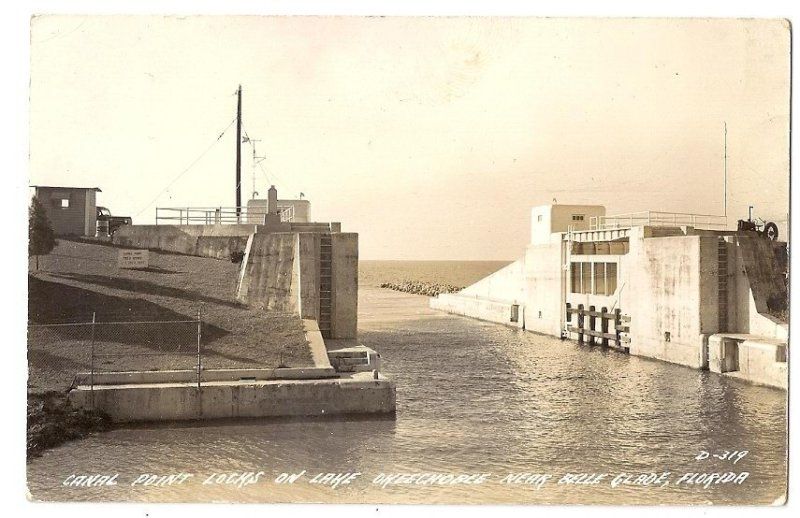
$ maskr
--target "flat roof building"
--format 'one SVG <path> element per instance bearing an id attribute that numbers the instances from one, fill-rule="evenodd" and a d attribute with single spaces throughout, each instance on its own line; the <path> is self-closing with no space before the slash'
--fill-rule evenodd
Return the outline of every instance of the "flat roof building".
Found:
<path id="1" fill-rule="evenodd" d="M 94 236 L 96 232 L 97 209 L 96 204 L 96 193 L 102 191 L 96 187 L 33 186 L 35 190 L 35 196 L 44 207 L 56 235 L 63 236 L 67 235 Z"/>

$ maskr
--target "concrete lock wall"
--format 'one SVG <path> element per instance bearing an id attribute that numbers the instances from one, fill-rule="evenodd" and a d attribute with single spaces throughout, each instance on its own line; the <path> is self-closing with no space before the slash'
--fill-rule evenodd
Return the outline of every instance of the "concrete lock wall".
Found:
<path id="1" fill-rule="evenodd" d="M 524 303 L 525 299 L 525 258 L 523 257 L 460 291 L 459 295 L 464 296 L 517 304 Z"/>
<path id="2" fill-rule="evenodd" d="M 561 337 L 563 308 L 565 304 L 565 280 L 562 266 L 564 248 L 559 234 L 555 234 L 549 243 L 529 246 L 526 252 L 525 264 L 526 268 L 525 280 L 526 298 L 525 328 L 530 331 Z"/>
<path id="3" fill-rule="evenodd" d="M 345 414 L 392 414 L 395 408 L 395 383 L 385 378 L 374 379 L 373 372 L 364 372 L 336 379 L 217 382 L 205 382 L 199 390 L 196 385 L 188 383 L 169 383 L 134 385 L 115 385 L 95 386 L 92 392 L 85 385 L 69 392 L 70 402 L 77 408 L 94 408 L 106 412 L 114 422 L 137 422 L 250 417 L 338 415 Z"/>
<path id="4" fill-rule="evenodd" d="M 786 389 L 788 388 L 788 381 L 787 344 L 768 343 L 757 340 L 746 340 L 739 344 L 738 355 L 738 369 L 741 376 L 749 380 L 761 384 Z"/>
<path id="5" fill-rule="evenodd" d="M 521 323 L 514 323 L 527 330 L 560 337 L 565 325 L 565 303 L 620 310 L 628 323 L 629 353 L 697 368 L 706 368 L 716 362 L 714 369 L 757 382 L 781 387 L 786 385 L 786 362 L 775 358 L 786 354 L 789 326 L 775 315 L 785 311 L 787 263 L 785 245 L 754 236 L 681 227 L 636 226 L 619 231 L 594 231 L 576 235 L 570 255 L 567 249 L 571 242 L 559 230 L 575 221 L 574 231 L 591 216 L 605 214 L 600 206 L 545 206 L 532 209 L 531 243 L 523 258 L 455 294 L 443 294 L 430 300 L 431 308 L 509 325 L 511 308 L 520 297 L 524 301 L 519 307 Z M 592 263 L 597 261 L 617 264 L 617 285 L 613 295 L 571 294 L 568 259 L 572 262 Z M 725 346 L 713 340 L 722 333 L 741 335 Z M 584 215 L 581 222 L 573 219 L 574 215 Z M 748 361 L 743 368 L 739 362 L 740 357 Z"/>
<path id="6" fill-rule="evenodd" d="M 357 334 L 358 292 L 358 233 L 332 233 L 331 238 L 332 260 L 332 303 L 331 338 L 338 339 L 355 338 Z"/>
<path id="7" fill-rule="evenodd" d="M 709 370 L 718 373 L 728 373 L 736 377 L 760 384 L 784 389 L 788 388 L 787 344 L 768 339 L 761 339 L 747 335 L 714 335 L 709 338 Z"/>
<path id="8" fill-rule="evenodd" d="M 459 294 L 441 294 L 436 297 L 431 298 L 429 304 L 431 308 L 446 311 L 453 314 L 465 316 L 518 328 L 523 328 L 525 316 L 525 306 L 521 305 L 466 296 Z M 513 318 L 516 312 L 516 322 Z"/>
<path id="9" fill-rule="evenodd" d="M 314 250 L 302 258 L 298 254 L 296 266 L 297 235 L 289 233 L 269 233 L 267 234 L 255 234 L 250 238 L 241 267 L 243 271 L 237 291 L 237 300 L 247 304 L 262 304 L 265 309 L 290 312 L 299 312 L 303 318 L 317 318 L 317 313 L 307 313 L 312 305 L 308 304 L 304 313 L 300 313 L 304 293 L 302 289 L 311 290 L 318 289 L 315 278 L 307 272 L 300 272 L 301 267 L 307 268 L 308 260 L 314 261 Z M 308 240 L 303 240 L 303 245 L 308 246 Z"/>
<path id="10" fill-rule="evenodd" d="M 280 233 L 254 234 L 247 245 L 237 290 L 237 300 L 247 304 L 262 304 L 266 309 L 293 312 L 304 318 L 320 320 L 320 292 L 321 288 L 320 269 L 320 252 L 322 233 Z M 331 247 L 331 338 L 355 338 L 357 333 L 358 265 L 358 235 L 353 233 L 331 233 L 330 237 Z"/>
<path id="11" fill-rule="evenodd" d="M 117 245 L 154 250 L 158 250 L 196 256 L 226 259 L 230 257 L 231 253 L 244 251 L 249 235 L 258 231 L 258 225 L 235 224 L 230 225 L 127 225 L 119 227 L 112 237 L 112 242 Z"/>
<path id="12" fill-rule="evenodd" d="M 699 311 L 702 285 L 704 297 L 715 298 L 709 304 L 716 304 L 716 296 L 711 291 L 711 283 L 701 280 L 700 260 L 701 254 L 701 238 L 697 236 L 681 236 L 644 239 L 642 234 L 631 238 L 629 255 L 625 274 L 629 300 L 636 301 L 627 308 L 631 317 L 630 344 L 630 353 L 655 358 L 700 369 L 705 362 L 703 329 L 710 324 L 701 325 L 701 316 Z M 716 247 L 715 243 L 704 243 L 703 249 L 712 244 Z M 704 275 L 712 275 L 711 271 L 705 271 Z"/>
<path id="13" fill-rule="evenodd" d="M 563 278 L 561 266 L 563 247 L 559 235 L 555 235 L 550 243 L 529 246 L 524 257 L 456 294 L 442 294 L 429 300 L 431 308 L 556 336 L 560 336 L 563 299 L 561 295 Z M 513 312 L 517 312 L 516 322 L 511 321 Z"/>

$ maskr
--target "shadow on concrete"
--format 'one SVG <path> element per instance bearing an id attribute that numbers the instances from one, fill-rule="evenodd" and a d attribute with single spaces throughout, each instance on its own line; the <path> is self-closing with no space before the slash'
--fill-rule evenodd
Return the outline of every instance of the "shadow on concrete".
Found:
<path id="1" fill-rule="evenodd" d="M 204 302 L 233 307 L 243 307 L 239 302 L 207 296 L 193 291 L 167 286 L 140 279 L 134 279 L 123 277 L 114 277 L 90 274 L 64 273 L 47 273 L 51 276 L 117 289 L 138 293 L 175 298 L 196 302 Z"/>

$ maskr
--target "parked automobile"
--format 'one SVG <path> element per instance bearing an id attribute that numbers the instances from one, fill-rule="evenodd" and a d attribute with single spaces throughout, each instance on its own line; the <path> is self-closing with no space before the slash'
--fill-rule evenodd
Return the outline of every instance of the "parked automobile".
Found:
<path id="1" fill-rule="evenodd" d="M 113 216 L 108 208 L 97 206 L 97 222 L 108 222 L 108 235 L 113 234 L 120 226 L 132 224 L 132 218 L 127 216 Z"/>

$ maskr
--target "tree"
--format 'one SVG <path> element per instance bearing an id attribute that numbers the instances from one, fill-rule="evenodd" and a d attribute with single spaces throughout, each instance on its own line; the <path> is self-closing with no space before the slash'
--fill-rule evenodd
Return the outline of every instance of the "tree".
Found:
<path id="1" fill-rule="evenodd" d="M 36 256 L 36 270 L 39 270 L 39 256 L 49 254 L 56 245 L 55 234 L 50 221 L 43 206 L 37 197 L 33 197 L 31 205 L 29 209 L 29 256 Z"/>

